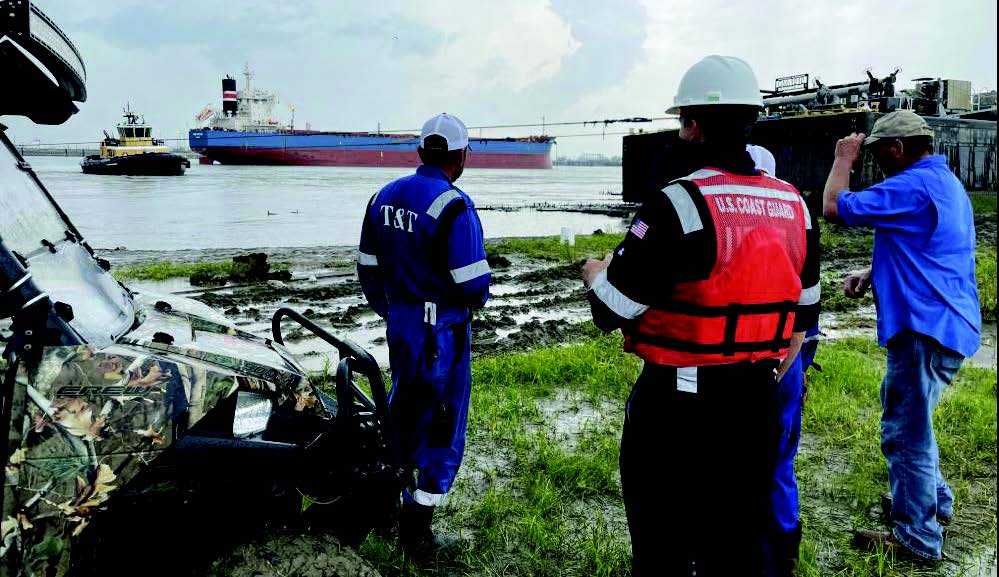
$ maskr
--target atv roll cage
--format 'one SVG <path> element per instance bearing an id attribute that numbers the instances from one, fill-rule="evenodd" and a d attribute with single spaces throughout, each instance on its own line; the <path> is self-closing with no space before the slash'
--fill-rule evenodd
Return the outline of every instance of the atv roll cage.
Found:
<path id="1" fill-rule="evenodd" d="M 364 409 L 375 415 L 387 439 L 396 467 L 402 462 L 397 435 L 389 406 L 383 378 L 378 364 L 369 353 L 352 341 L 338 338 L 295 310 L 284 307 L 277 310 L 272 317 L 272 333 L 274 341 L 283 346 L 284 342 L 281 327 L 281 321 L 286 318 L 293 320 L 319 338 L 336 348 L 340 357 L 336 373 L 336 398 L 338 410 L 337 417 L 350 427 L 357 416 L 354 400 L 357 399 Z M 356 384 L 353 378 L 353 372 L 358 372 L 366 378 L 370 387 L 373 400 Z"/>

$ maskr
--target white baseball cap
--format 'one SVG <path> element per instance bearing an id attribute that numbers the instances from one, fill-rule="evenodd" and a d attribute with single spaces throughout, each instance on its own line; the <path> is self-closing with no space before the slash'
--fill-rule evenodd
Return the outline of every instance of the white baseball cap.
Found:
<path id="1" fill-rule="evenodd" d="M 444 138 L 447 143 L 447 150 L 451 151 L 465 149 L 468 145 L 468 135 L 466 127 L 461 120 L 454 116 L 443 113 L 428 120 L 423 126 L 420 137 L 420 147 L 425 148 L 425 139 L 429 136 L 439 136 Z"/>
<path id="2" fill-rule="evenodd" d="M 751 144 L 747 144 L 747 150 L 753 160 L 757 170 L 761 170 L 772 176 L 775 176 L 776 170 L 776 163 L 775 158 L 771 152 L 765 148 L 761 146 Z"/>

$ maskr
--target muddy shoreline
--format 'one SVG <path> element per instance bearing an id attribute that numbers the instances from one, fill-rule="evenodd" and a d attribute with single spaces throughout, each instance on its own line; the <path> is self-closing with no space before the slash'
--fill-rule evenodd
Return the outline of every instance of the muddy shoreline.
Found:
<path id="1" fill-rule="evenodd" d="M 161 293 L 176 293 L 205 303 L 232 319 L 240 328 L 265 337 L 271 336 L 270 318 L 282 305 L 296 309 L 339 335 L 352 339 L 372 352 L 383 367 L 388 364 L 384 322 L 367 308 L 354 269 L 355 247 L 316 247 L 312 248 L 270 248 L 253 251 L 267 253 L 269 262 L 288 267 L 293 278 L 286 281 L 272 281 L 215 287 L 192 286 L 187 278 L 173 278 L 162 281 L 126 281 L 129 286 L 142 291 Z M 589 313 L 579 276 L 580 262 L 556 262 L 533 259 L 511 254 L 492 260 L 493 280 L 490 299 L 485 308 L 477 312 L 473 324 L 473 351 L 477 354 L 494 354 L 565 341 L 586 333 L 583 324 Z M 250 251 L 226 249 L 169 251 L 98 251 L 116 267 L 136 266 L 152 262 L 199 262 L 224 260 Z M 320 371 L 326 359 L 336 360 L 328 345 L 300 329 L 288 326 L 283 337 L 294 353 L 302 356 L 307 368 Z"/>
<path id="2" fill-rule="evenodd" d="M 126 285 L 147 292 L 172 293 L 202 301 L 232 319 L 240 328 L 263 337 L 271 337 L 271 317 L 278 308 L 291 306 L 335 334 L 353 340 L 373 353 L 384 371 L 389 367 L 384 321 L 369 311 L 355 274 L 355 246 L 291 247 L 160 251 L 98 250 L 98 255 L 112 263 L 113 270 L 159 262 L 195 263 L 224 261 L 249 252 L 265 252 L 270 263 L 289 270 L 291 279 L 210 287 L 193 286 L 187 278 L 171 278 L 161 281 L 131 280 Z M 542 258 L 492 250 L 490 258 L 493 274 L 490 302 L 473 320 L 473 354 L 478 358 L 582 341 L 598 333 L 589 320 L 589 309 L 579 276 L 583 255 Z M 820 323 L 825 339 L 874 336 L 875 312 L 872 300 L 850 301 L 833 297 L 839 292 L 845 272 L 866 266 L 870 258 L 870 234 L 828 225 L 831 243 L 823 246 L 823 313 Z M 322 575 L 325 567 L 347 562 L 358 575 L 377 575 L 368 561 L 350 553 L 313 559 L 309 551 L 339 547 L 325 536 L 308 537 L 277 535 L 240 549 L 212 568 L 215 575 L 249 575 L 279 569 Z M 571 452 L 596 431 L 617 431 L 623 416 L 623 405 L 590 399 L 579 391 L 565 389 L 537 402 L 539 417 L 531 426 L 542 430 Z M 470 431 L 470 443 L 448 511 L 461 511 L 484 499 L 490 490 L 512 484 L 509 469 L 514 457 L 511 447 L 496 442 L 483 431 Z M 282 329 L 285 342 L 309 370 L 321 371 L 328 362 L 336 363 L 336 354 L 327 344 L 290 322 Z M 588 505 L 574 514 L 585 519 L 597 515 L 617 535 L 627 535 L 627 525 L 619 502 L 599 501 L 599 514 Z M 996 366 L 996 325 L 992 321 L 983 330 L 982 349 L 968 364 L 992 368 Z M 996 221 L 994 214 L 975 219 L 980 246 L 995 249 Z M 845 532 L 850 520 L 835 508 L 823 512 L 829 525 Z M 473 542 L 477 537 L 458 517 L 447 518 L 458 532 Z M 495 248 L 508 239 L 489 239 L 486 248 Z M 812 441 L 809 433 L 801 440 L 806 454 Z M 987 559 L 982 562 L 994 568 L 994 561 Z"/>
<path id="3" fill-rule="evenodd" d="M 274 247 L 249 250 L 219 249 L 163 251 L 98 250 L 100 256 L 110 261 L 113 267 L 133 267 L 154 262 L 198 263 L 223 261 L 251 252 L 267 253 L 269 264 L 288 268 L 292 279 L 211 287 L 192 286 L 187 278 L 173 278 L 160 281 L 127 281 L 128 285 L 143 291 L 180 294 L 206 303 L 233 320 L 240 328 L 267 338 L 271 335 L 270 317 L 280 306 L 292 307 L 343 337 L 349 338 L 372 352 L 383 368 L 389 365 L 384 322 L 366 306 L 355 271 L 355 246 L 321 246 L 313 247 Z M 473 323 L 473 352 L 478 355 L 496 354 L 575 340 L 593 331 L 588 323 L 589 309 L 579 276 L 582 258 L 553 260 L 536 258 L 514 253 L 490 254 L 493 277 L 488 305 L 476 314 Z M 822 278 L 823 310 L 820 325 L 825 338 L 874 335 L 875 313 L 872 297 L 853 302 L 841 296 L 843 277 L 850 271 L 869 265 L 871 233 L 828 224 L 823 231 L 836 241 L 823 246 Z M 308 370 L 321 370 L 327 360 L 337 361 L 328 345 L 297 327 L 288 326 L 283 336 L 293 352 L 301 356 Z M 985 325 L 982 350 L 970 361 L 977 366 L 996 367 L 996 333 L 994 321 Z M 976 225 L 980 246 L 995 246 L 996 218 L 994 214 L 978 216 Z M 496 247 L 508 239 L 487 239 L 487 247 Z"/>

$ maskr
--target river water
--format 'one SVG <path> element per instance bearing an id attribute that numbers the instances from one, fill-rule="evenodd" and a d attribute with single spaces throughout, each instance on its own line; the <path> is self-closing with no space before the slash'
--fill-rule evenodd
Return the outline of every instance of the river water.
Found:
<path id="1" fill-rule="evenodd" d="M 390 181 L 413 172 L 405 168 L 228 166 L 192 164 L 186 175 L 177 177 L 87 176 L 80 171 L 79 158 L 55 157 L 28 157 L 28 161 L 80 231 L 96 249 L 122 247 L 132 250 L 157 250 L 357 245 L 363 212 L 370 196 Z M 468 169 L 456 184 L 480 206 L 528 207 L 540 203 L 571 204 L 606 204 L 620 201 L 621 167 L 557 167 L 551 170 Z M 593 230 L 622 231 L 626 223 L 622 219 L 606 215 L 528 210 L 509 211 L 482 210 L 480 214 L 486 237 L 559 235 L 562 227 L 570 227 L 578 234 L 590 234 Z"/>

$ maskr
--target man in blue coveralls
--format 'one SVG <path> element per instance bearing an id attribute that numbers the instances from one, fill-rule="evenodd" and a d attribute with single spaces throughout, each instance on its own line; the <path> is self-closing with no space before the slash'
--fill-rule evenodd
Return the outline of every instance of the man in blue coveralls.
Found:
<path id="1" fill-rule="evenodd" d="M 468 133 L 460 119 L 443 113 L 427 121 L 422 129 L 418 151 L 422 162 L 416 173 L 388 184 L 369 201 L 362 227 L 358 258 L 358 274 L 365 297 L 373 310 L 386 320 L 392 382 L 389 399 L 405 458 L 419 471 L 416 490 L 405 494 L 399 526 L 399 546 L 417 557 L 428 556 L 455 544 L 457 539 L 435 535 L 432 530 L 433 512 L 443 501 L 454 480 L 463 456 L 471 380 L 470 350 L 472 310 L 483 307 L 488 297 L 490 270 L 485 256 L 482 228 L 471 199 L 453 184 L 462 174 L 468 147 Z"/>
<path id="2" fill-rule="evenodd" d="M 819 331 L 817 321 L 806 333 L 799 353 L 785 359 L 778 370 L 779 380 L 779 397 L 781 432 L 773 481 L 770 492 L 771 524 L 771 534 L 766 541 L 767 553 L 770 559 L 773 572 L 771 577 L 793 577 L 797 575 L 802 529 L 799 512 L 799 495 L 794 469 L 794 462 L 801 434 L 802 416 L 805 376 L 809 367 L 813 366 L 819 338 Z M 776 174 L 776 162 L 773 154 L 761 146 L 749 144 L 746 148 L 758 169 L 771 175 Z M 811 249 L 818 252 L 818 236 L 815 235 Z"/>
<path id="3" fill-rule="evenodd" d="M 799 512 L 799 496 L 794 467 L 794 462 L 801 434 L 805 376 L 809 367 L 816 366 L 814 359 L 818 344 L 819 331 L 817 323 L 805 332 L 804 341 L 799 352 L 788 365 L 781 365 L 785 371 L 779 380 L 780 417 L 782 432 L 780 437 L 776 468 L 771 491 L 772 535 L 767 542 L 773 569 L 773 577 L 793 577 L 797 575 L 802 529 Z"/>
<path id="4" fill-rule="evenodd" d="M 835 160 L 824 190 L 824 214 L 827 219 L 838 219 L 848 226 L 869 226 L 875 229 L 872 269 L 849 277 L 844 288 L 848 297 L 859 298 L 873 284 L 877 315 L 878 342 L 887 348 L 887 371 L 881 387 L 881 448 L 887 460 L 891 493 L 890 531 L 856 530 L 855 537 L 864 545 L 888 546 L 917 560 L 938 560 L 942 558 L 943 529 L 953 514 L 953 494 L 942 477 L 931 417 L 944 387 L 950 383 L 965 358 L 973 355 L 979 347 L 981 320 L 975 272 L 975 228 L 970 201 L 962 185 L 949 168 L 945 155 L 933 155 L 932 130 L 921 117 L 905 109 L 878 118 L 869 137 L 857 133 L 840 140 L 836 145 Z M 862 144 L 871 151 L 887 178 L 862 192 L 848 192 L 850 170 L 860 154 Z"/>

